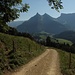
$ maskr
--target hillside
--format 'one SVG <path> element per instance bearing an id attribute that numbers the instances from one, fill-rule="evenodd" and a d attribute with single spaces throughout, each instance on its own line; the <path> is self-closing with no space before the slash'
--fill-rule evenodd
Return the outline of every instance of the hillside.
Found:
<path id="1" fill-rule="evenodd" d="M 69 40 L 73 42 L 74 44 L 75 42 L 75 31 L 66 31 L 61 33 L 53 36 L 56 38 L 60 38 Z"/>
<path id="2" fill-rule="evenodd" d="M 44 15 L 41 15 L 37 13 L 37 14 L 32 17 L 27 21 L 26 21 L 22 24 L 17 27 L 17 30 L 21 32 L 28 32 L 33 34 L 34 33 L 38 33 L 43 31 L 51 34 L 57 34 L 66 30 L 68 29 L 63 25 L 60 23 L 56 21 L 54 21 L 52 17 L 45 13 Z"/>
<path id="3" fill-rule="evenodd" d="M 71 63 L 70 60 L 70 53 L 68 52 L 62 51 L 64 50 L 56 49 L 59 53 L 60 58 L 60 62 L 61 72 L 63 75 L 75 75 L 75 54 L 71 53 Z"/>
<path id="4" fill-rule="evenodd" d="M 27 38 L 15 36 L 8 35 L 6 34 L 0 33 L 0 74 L 1 75 L 1 73 L 5 72 L 4 73 L 7 71 L 13 71 L 11 70 L 15 69 L 24 64 L 31 60 L 31 59 L 35 57 L 43 52 L 44 47 L 43 47 L 40 45 L 39 45 L 33 41 Z"/>
<path id="5" fill-rule="evenodd" d="M 75 13 L 72 13 L 68 14 L 62 13 L 56 20 L 61 23 L 65 25 L 68 29 L 73 30 L 75 31 Z"/>

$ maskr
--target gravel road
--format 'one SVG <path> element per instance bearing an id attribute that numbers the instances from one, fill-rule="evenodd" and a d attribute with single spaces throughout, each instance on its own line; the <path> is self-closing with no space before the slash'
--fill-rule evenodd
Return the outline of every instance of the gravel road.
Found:
<path id="1" fill-rule="evenodd" d="M 59 56 L 57 51 L 53 49 L 47 49 L 44 53 L 32 60 L 21 68 L 21 69 L 16 72 L 15 72 L 10 75 L 61 75 L 60 68 L 59 60 Z"/>

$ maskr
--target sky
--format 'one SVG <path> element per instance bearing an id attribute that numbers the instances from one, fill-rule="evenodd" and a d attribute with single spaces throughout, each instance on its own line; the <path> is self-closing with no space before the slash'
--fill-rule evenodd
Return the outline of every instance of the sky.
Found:
<path id="1" fill-rule="evenodd" d="M 65 14 L 70 13 L 75 13 L 75 0 L 60 0 L 64 3 L 62 4 L 64 8 L 61 10 L 60 9 L 60 13 L 53 9 L 52 10 L 48 4 L 48 1 L 46 0 L 23 0 L 23 3 L 25 3 L 29 4 L 30 8 L 29 8 L 28 12 L 22 13 L 20 13 L 20 17 L 17 19 L 15 20 L 18 21 L 25 21 L 29 19 L 37 13 L 37 12 L 41 15 L 45 14 L 46 13 L 52 17 L 56 18 L 60 16 L 62 12 L 63 13 L 67 13 Z"/>

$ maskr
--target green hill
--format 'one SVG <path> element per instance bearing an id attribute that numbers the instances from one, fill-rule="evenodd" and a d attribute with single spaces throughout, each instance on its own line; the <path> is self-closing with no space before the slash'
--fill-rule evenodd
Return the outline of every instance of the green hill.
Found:
<path id="1" fill-rule="evenodd" d="M 75 42 L 75 31 L 74 31 L 68 30 L 70 31 L 65 31 L 59 34 L 53 36 L 56 38 L 66 39 L 72 41 L 74 44 Z"/>
<path id="2" fill-rule="evenodd" d="M 37 56 L 43 52 L 44 51 L 44 47 L 40 45 L 39 45 L 35 42 L 27 38 L 23 37 L 13 36 L 1 33 L 0 34 L 0 75 L 1 75 L 1 73 L 6 71 L 6 70 L 10 71 L 17 68 L 18 67 L 26 63 L 32 59 L 33 58 Z"/>
<path id="3" fill-rule="evenodd" d="M 57 39 L 59 43 L 65 44 L 63 43 L 71 45 L 74 44 L 70 41 L 65 39 Z"/>

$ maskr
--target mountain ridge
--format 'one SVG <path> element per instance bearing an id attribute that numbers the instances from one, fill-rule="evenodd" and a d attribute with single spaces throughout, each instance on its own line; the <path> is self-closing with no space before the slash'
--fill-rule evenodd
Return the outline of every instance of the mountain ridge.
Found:
<path id="1" fill-rule="evenodd" d="M 38 13 L 32 17 L 27 21 L 25 21 L 20 25 L 17 27 L 17 30 L 21 32 L 26 32 L 33 33 L 37 33 L 43 31 L 54 34 L 57 34 L 66 30 L 68 29 L 62 24 L 56 21 L 54 21 L 54 18 L 53 18 L 47 14 L 46 13 L 43 15 L 41 15 Z"/>
<path id="2" fill-rule="evenodd" d="M 62 13 L 58 18 L 56 18 L 57 21 L 61 23 L 67 27 L 68 27 L 69 30 L 74 30 L 75 32 L 75 13 L 71 13 L 67 14 Z"/>

